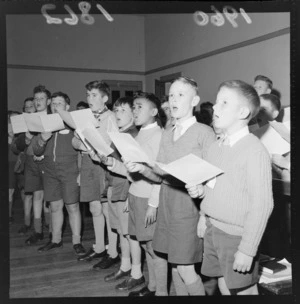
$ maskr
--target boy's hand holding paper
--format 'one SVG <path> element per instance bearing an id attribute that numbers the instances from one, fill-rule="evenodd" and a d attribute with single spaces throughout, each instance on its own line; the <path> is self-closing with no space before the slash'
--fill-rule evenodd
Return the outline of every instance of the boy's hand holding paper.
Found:
<path id="1" fill-rule="evenodd" d="M 163 164 L 157 163 L 157 164 L 161 169 L 180 180 L 186 184 L 195 192 L 196 189 L 190 187 L 201 184 L 210 179 L 222 173 L 222 170 L 212 165 L 206 161 L 200 158 L 193 154 L 188 155 L 183 157 L 177 160 L 166 165 L 161 165 Z"/>

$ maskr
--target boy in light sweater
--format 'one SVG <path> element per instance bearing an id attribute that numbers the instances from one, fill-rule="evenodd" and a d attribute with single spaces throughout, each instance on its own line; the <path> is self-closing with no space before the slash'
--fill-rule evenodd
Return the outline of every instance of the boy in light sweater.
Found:
<path id="1" fill-rule="evenodd" d="M 271 164 L 270 157 L 266 149 L 256 136 L 249 133 L 248 122 L 259 111 L 260 103 L 258 95 L 253 87 L 242 81 L 235 80 L 224 82 L 220 85 L 214 110 L 214 125 L 218 128 L 222 129 L 225 135 L 222 139 L 214 143 L 207 152 L 205 159 L 225 172 L 205 185 L 185 185 L 192 197 L 204 197 L 201 206 L 201 214 L 198 225 L 198 234 L 200 238 L 204 235 L 204 256 L 201 270 L 202 274 L 211 277 L 218 277 L 219 288 L 222 294 L 249 295 L 258 294 L 257 286 L 258 278 L 258 261 L 257 250 L 273 207 Z"/>

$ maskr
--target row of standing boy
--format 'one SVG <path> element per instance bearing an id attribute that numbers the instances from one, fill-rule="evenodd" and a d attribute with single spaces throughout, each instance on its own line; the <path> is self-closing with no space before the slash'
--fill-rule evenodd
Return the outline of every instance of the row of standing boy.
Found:
<path id="1" fill-rule="evenodd" d="M 248 123 L 258 113 L 260 106 L 259 96 L 252 86 L 242 81 L 228 81 L 220 84 L 214 109 L 214 129 L 196 121 L 192 111 L 200 100 L 196 81 L 186 77 L 180 77 L 172 83 L 169 93 L 169 104 L 175 127 L 170 122 L 163 131 L 159 122 L 161 102 L 154 94 L 139 92 L 132 98 L 128 97 L 117 99 L 112 113 L 106 106 L 109 98 L 109 86 L 100 80 L 87 83 L 87 102 L 99 122 L 99 131 L 107 143 L 112 145 L 115 151 L 111 156 L 105 157 L 86 147 L 75 132 L 67 127 L 60 132 L 35 134 L 27 133 L 16 138 L 14 144 L 21 152 L 26 146 L 25 179 L 25 193 L 33 193 L 33 205 L 35 192 L 44 190 L 44 200 L 50 203 L 52 230 L 52 239 L 38 250 L 41 252 L 62 247 L 61 235 L 64 203 L 69 214 L 73 246 L 79 261 L 101 259 L 93 269 L 107 268 L 120 261 L 117 249 L 117 239 L 119 234 L 121 253 L 121 264 L 118 270 L 105 277 L 105 282 L 123 281 L 115 286 L 117 290 L 132 290 L 143 285 L 141 290 L 129 292 L 129 296 L 167 296 L 167 275 L 168 263 L 172 264 L 172 277 L 177 295 L 205 295 L 205 290 L 201 278 L 195 271 L 195 264 L 202 261 L 202 274 L 218 279 L 221 294 L 257 294 L 258 264 L 258 247 L 273 206 L 271 182 L 271 162 L 268 152 L 256 137 L 249 132 Z M 151 167 L 131 162 L 124 162 L 106 134 L 110 125 L 135 137 L 151 160 L 167 164 L 188 154 L 193 153 L 222 169 L 225 173 L 204 185 L 186 185 L 162 171 L 158 166 Z M 34 98 L 37 111 L 46 111 L 48 103 L 53 114 L 58 109 L 69 110 L 70 102 L 69 97 L 61 92 L 50 94 L 45 87 L 40 86 L 34 89 Z M 80 236 L 81 226 L 79 202 L 89 202 L 95 234 L 95 244 L 87 252 L 82 245 Z M 149 276 L 147 287 L 141 267 L 141 247 L 145 250 Z M 30 244 L 44 238 L 35 214 L 35 232 L 29 239 Z M 104 240 L 105 220 L 108 230 L 109 246 L 106 252 Z M 110 191 L 108 204 L 102 201 L 108 185 Z M 81 155 L 80 181 L 78 177 L 78 149 Z M 222 135 L 217 141 L 214 130 L 222 130 Z"/>

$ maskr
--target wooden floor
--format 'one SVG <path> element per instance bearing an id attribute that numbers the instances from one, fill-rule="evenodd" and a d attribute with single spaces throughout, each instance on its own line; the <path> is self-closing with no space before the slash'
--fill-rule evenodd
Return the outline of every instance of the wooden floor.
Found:
<path id="1" fill-rule="evenodd" d="M 104 281 L 104 276 L 119 268 L 117 267 L 99 271 L 92 270 L 92 266 L 98 261 L 86 262 L 78 262 L 77 257 L 72 247 L 70 226 L 67 222 L 63 237 L 63 248 L 59 248 L 45 253 L 39 253 L 37 250 L 40 246 L 48 241 L 48 232 L 45 231 L 44 241 L 42 241 L 37 245 L 28 246 L 25 242 L 29 235 L 19 235 L 17 232 L 23 223 L 23 213 L 20 201 L 16 201 L 14 208 L 14 223 L 10 225 L 10 298 L 28 298 L 61 297 L 118 297 L 127 296 L 128 292 L 120 292 L 115 290 L 115 285 L 119 283 L 108 283 Z M 94 236 L 92 222 L 92 218 L 85 216 L 84 221 L 83 246 L 88 250 L 92 245 L 94 240 Z M 144 268 L 144 273 L 147 281 L 148 276 L 146 264 Z"/>

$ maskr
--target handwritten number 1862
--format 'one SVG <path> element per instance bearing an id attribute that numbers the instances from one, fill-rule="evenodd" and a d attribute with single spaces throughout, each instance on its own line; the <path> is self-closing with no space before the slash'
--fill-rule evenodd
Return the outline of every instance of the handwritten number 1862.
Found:
<path id="1" fill-rule="evenodd" d="M 91 7 L 90 3 L 83 1 L 78 3 L 78 6 L 81 12 L 81 14 L 80 18 L 81 22 L 88 25 L 92 25 L 95 21 L 94 17 L 89 14 Z M 49 10 L 53 10 L 57 7 L 56 6 L 55 4 L 44 4 L 41 9 L 42 15 L 46 18 L 46 22 L 49 24 L 62 24 L 63 20 L 59 18 L 55 18 L 50 16 L 48 13 Z M 71 18 L 64 18 L 64 22 L 70 25 L 75 25 L 77 24 L 79 20 L 78 18 L 74 12 L 70 7 L 69 5 L 64 5 L 64 7 L 69 14 L 70 14 Z M 106 19 L 112 23 L 113 19 L 107 11 L 99 4 L 96 5 L 96 6 L 106 18 Z"/>

